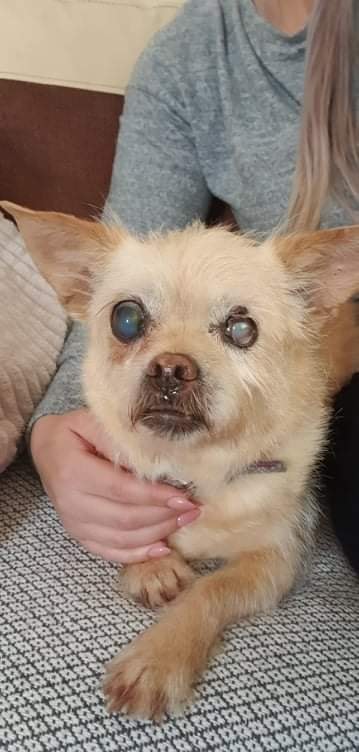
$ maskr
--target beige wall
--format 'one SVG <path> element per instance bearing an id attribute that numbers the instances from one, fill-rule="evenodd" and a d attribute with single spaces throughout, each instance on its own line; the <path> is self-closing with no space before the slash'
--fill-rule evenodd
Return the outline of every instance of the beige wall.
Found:
<path id="1" fill-rule="evenodd" d="M 65 86 L 112 93 L 124 93 L 133 66 L 138 56 L 153 34 L 172 19 L 184 0 L 77 0 L 0 0 L 0 78 L 12 79 Z"/>

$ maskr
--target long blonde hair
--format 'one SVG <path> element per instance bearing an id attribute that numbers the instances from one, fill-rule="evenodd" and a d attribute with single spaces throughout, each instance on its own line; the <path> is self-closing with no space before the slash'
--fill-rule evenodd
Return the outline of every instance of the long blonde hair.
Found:
<path id="1" fill-rule="evenodd" d="M 332 197 L 351 210 L 359 199 L 359 143 L 353 92 L 353 74 L 356 61 L 355 14 L 355 0 L 317 0 L 308 27 L 304 96 L 297 159 L 293 188 L 289 209 L 289 225 L 292 230 L 314 229 L 320 225 L 321 212 L 328 198 Z"/>

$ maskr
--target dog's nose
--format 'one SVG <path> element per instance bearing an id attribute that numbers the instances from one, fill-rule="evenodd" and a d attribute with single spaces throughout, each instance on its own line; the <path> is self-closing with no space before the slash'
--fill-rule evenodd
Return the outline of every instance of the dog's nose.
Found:
<path id="1" fill-rule="evenodd" d="M 152 360 L 149 364 L 146 375 L 156 380 L 159 384 L 171 382 L 176 383 L 179 387 L 183 385 L 187 382 L 191 382 L 197 380 L 199 376 L 199 369 L 197 364 L 190 356 L 176 353 L 163 353 Z"/>

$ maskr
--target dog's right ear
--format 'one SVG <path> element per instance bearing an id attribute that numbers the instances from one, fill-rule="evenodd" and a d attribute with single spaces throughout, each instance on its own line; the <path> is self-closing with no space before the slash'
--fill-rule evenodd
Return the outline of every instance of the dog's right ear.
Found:
<path id="1" fill-rule="evenodd" d="M 6 201 L 0 201 L 0 208 L 14 218 L 28 250 L 40 272 L 54 289 L 60 301 L 73 318 L 86 319 L 88 304 L 91 294 L 93 278 L 110 252 L 119 246 L 122 240 L 122 233 L 118 228 L 106 226 L 100 222 L 79 219 L 73 216 L 54 212 L 36 212 Z"/>

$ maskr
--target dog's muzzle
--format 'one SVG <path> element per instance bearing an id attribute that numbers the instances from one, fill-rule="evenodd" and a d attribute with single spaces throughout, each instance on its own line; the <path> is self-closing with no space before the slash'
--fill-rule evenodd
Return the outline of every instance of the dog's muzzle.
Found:
<path id="1" fill-rule="evenodd" d="M 144 425 L 156 433 L 173 437 L 184 436 L 207 426 L 203 401 L 199 366 L 190 356 L 177 353 L 163 353 L 152 360 L 147 367 L 142 389 L 142 396 L 138 408 L 135 412 L 134 422 L 140 421 Z"/>

